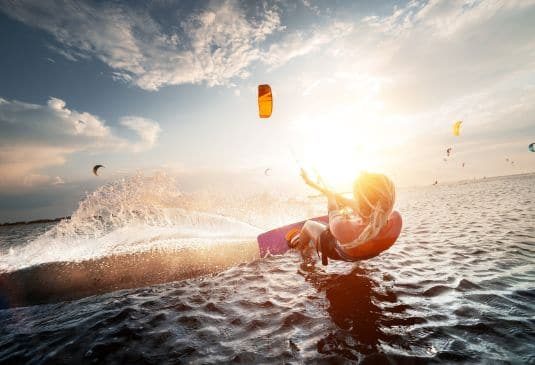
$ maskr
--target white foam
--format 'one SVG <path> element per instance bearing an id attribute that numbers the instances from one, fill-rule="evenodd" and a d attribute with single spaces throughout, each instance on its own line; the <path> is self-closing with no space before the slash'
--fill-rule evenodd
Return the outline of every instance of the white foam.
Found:
<path id="1" fill-rule="evenodd" d="M 265 193 L 254 196 L 241 196 L 203 192 L 186 195 L 177 190 L 176 180 L 163 172 L 150 176 L 139 174 L 104 185 L 85 197 L 71 217 L 62 221 L 32 241 L 12 247 L 0 254 L 0 272 L 12 271 L 42 263 L 57 261 L 80 261 L 115 254 L 131 253 L 154 249 L 174 249 L 255 240 L 257 235 L 263 231 L 319 213 L 311 210 L 310 206 L 272 194 Z"/>
<path id="2" fill-rule="evenodd" d="M 206 245 L 232 241 L 236 242 L 254 238 L 261 230 L 237 219 L 220 214 L 198 211 L 190 208 L 196 204 L 177 190 L 174 179 L 161 172 L 153 176 L 147 177 L 140 174 L 102 186 L 82 200 L 70 219 L 63 220 L 51 229 L 34 240 L 23 245 L 12 247 L 0 256 L 0 271 L 6 272 L 42 263 L 56 261 L 78 261 L 115 254 L 135 252 L 152 249 L 167 248 L 177 249 L 197 245 Z"/>

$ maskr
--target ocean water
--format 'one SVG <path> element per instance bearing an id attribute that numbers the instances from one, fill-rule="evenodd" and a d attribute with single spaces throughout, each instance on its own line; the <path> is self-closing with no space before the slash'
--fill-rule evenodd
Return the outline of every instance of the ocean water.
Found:
<path id="1" fill-rule="evenodd" d="M 71 302 L 52 296 L 38 304 L 18 300 L 8 288 L 20 273 L 35 281 L 53 265 L 67 265 L 114 256 L 158 250 L 163 255 L 187 255 L 196 249 L 223 250 L 230 245 L 250 245 L 259 232 L 321 212 L 323 208 L 316 201 L 292 200 L 266 194 L 233 205 L 232 201 L 207 195 L 188 196 L 172 192 L 173 181 L 164 176 L 124 180 L 99 189 L 84 200 L 69 222 L 0 227 L 0 342 L 0 363 L 22 364 L 101 363 L 188 363 L 197 364 L 224 363 L 371 363 L 535 363 L 535 174 L 399 190 L 397 206 L 405 221 L 398 243 L 379 257 L 358 263 L 331 263 L 326 267 L 315 261 L 303 261 L 297 253 L 252 260 L 172 281 L 120 290 L 95 291 Z"/>

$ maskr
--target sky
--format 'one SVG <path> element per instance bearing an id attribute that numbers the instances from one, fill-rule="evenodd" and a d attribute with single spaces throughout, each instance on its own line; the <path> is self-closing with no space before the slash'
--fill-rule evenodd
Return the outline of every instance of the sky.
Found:
<path id="1" fill-rule="evenodd" d="M 393 178 L 398 186 L 429 185 L 435 181 L 452 181 L 535 171 L 535 153 L 528 152 L 528 145 L 535 141 L 535 0 L 446 1 L 220 1 L 86 1 L 0 0 L 0 222 L 69 215 L 83 196 L 103 184 L 139 172 L 163 171 L 174 176 L 184 192 L 219 187 L 243 190 L 309 192 L 299 181 L 299 165 L 322 174 L 334 188 L 345 190 L 361 170 L 384 172 Z M 257 86 L 270 83 L 275 98 L 272 118 L 258 119 Z M 452 136 L 452 123 L 462 119 L 461 137 Z M 98 163 L 105 165 L 99 177 L 92 176 L 91 168 Z M 452 147 L 452 155 L 446 159 L 446 148 Z"/>

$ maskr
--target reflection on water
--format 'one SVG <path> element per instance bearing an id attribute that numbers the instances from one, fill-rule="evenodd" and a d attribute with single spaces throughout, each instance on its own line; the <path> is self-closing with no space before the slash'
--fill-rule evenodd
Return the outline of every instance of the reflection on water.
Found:
<path id="1" fill-rule="evenodd" d="M 387 299 L 391 298 L 379 298 L 375 291 L 376 285 L 367 275 L 366 270 L 356 267 L 347 274 L 326 274 L 319 271 L 312 265 L 303 264 L 301 272 L 305 274 L 305 279 L 320 291 L 324 291 L 328 302 L 327 311 L 333 322 L 341 330 L 326 337 L 318 343 L 318 349 L 320 353 L 336 353 L 341 348 L 347 351 L 348 338 L 359 347 L 354 349 L 359 352 L 366 353 L 376 350 L 380 339 L 386 340 L 386 336 L 382 331 L 381 323 L 384 319 L 381 308 L 373 300 Z"/>
<path id="2" fill-rule="evenodd" d="M 460 185 L 440 186 L 400 191 L 398 210 L 403 213 L 405 225 L 399 240 L 388 252 L 374 259 L 355 264 L 335 263 L 326 267 L 303 261 L 294 253 L 239 265 L 214 275 L 93 296 L 70 302 L 4 310 L 0 310 L 0 363 L 240 363 L 345 363 L 350 360 L 365 363 L 427 363 L 431 362 L 492 363 L 535 363 L 535 175 L 493 179 Z"/>
<path id="3" fill-rule="evenodd" d="M 404 318 L 400 315 L 406 313 L 407 306 L 398 304 L 396 293 L 390 290 L 382 291 L 381 286 L 370 277 L 367 269 L 358 266 L 354 267 L 347 273 L 327 273 L 317 266 L 315 260 L 306 260 L 301 264 L 299 273 L 320 292 L 324 292 L 327 300 L 327 312 L 336 327 L 335 331 L 330 331 L 325 337 L 318 341 L 318 352 L 325 355 L 335 354 L 349 359 L 358 360 L 364 355 L 374 354 L 380 351 L 379 347 L 380 343 L 391 343 L 402 342 L 399 335 L 386 331 L 394 326 L 408 326 L 418 323 L 419 319 L 407 317 Z"/>

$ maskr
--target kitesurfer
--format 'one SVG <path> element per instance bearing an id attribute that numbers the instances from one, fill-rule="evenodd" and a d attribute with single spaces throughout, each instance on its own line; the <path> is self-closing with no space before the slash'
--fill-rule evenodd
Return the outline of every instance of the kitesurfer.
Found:
<path id="1" fill-rule="evenodd" d="M 258 98 L 259 118 L 268 118 L 271 116 L 273 107 L 273 97 L 270 85 L 266 84 L 258 85 Z"/>
<path id="2" fill-rule="evenodd" d="M 396 241 L 401 229 L 401 217 L 398 212 L 393 212 L 393 207 L 395 200 L 395 187 L 392 181 L 384 174 L 372 173 L 362 173 L 355 181 L 353 191 L 353 199 L 347 198 L 328 189 L 321 180 L 317 183 L 311 180 L 303 169 L 301 175 L 306 184 L 324 194 L 328 198 L 329 226 L 312 220 L 307 221 L 300 231 L 290 231 L 286 238 L 290 246 L 298 249 L 307 254 L 314 250 L 321 254 L 323 264 L 327 264 L 328 258 L 346 261 L 354 261 L 373 257 L 388 248 Z"/>
<path id="3" fill-rule="evenodd" d="M 456 121 L 453 125 L 453 135 L 455 136 L 459 136 L 460 134 L 460 132 L 461 126 L 463 122 L 461 121 Z"/>
<path id="4" fill-rule="evenodd" d="M 92 170 L 94 175 L 96 176 L 100 176 L 98 175 L 98 171 L 100 168 L 104 168 L 106 166 L 99 164 L 98 164 L 94 166 Z"/>

